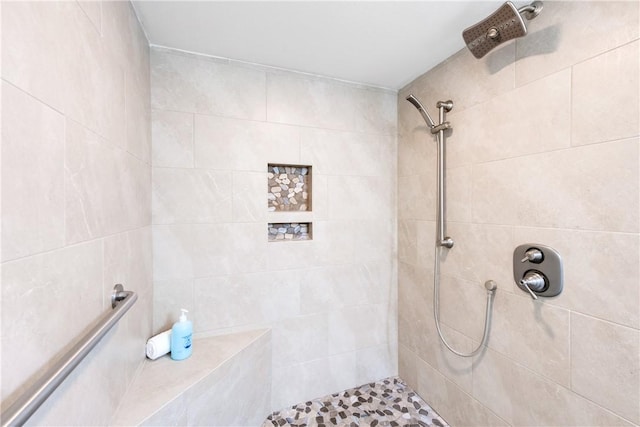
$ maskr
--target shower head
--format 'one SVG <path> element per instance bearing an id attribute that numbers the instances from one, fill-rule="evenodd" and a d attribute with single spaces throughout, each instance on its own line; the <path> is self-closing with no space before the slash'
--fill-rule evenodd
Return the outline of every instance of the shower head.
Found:
<path id="1" fill-rule="evenodd" d="M 431 117 L 423 106 L 414 95 L 411 94 L 406 97 L 407 102 L 408 101 L 416 107 L 424 119 L 426 121 L 430 128 L 434 128 L 436 125 L 432 118 Z"/>
<path id="2" fill-rule="evenodd" d="M 495 47 L 504 42 L 527 34 L 527 29 L 524 20 L 520 14 L 524 14 L 526 19 L 530 20 L 534 18 L 539 14 L 543 7 L 542 1 L 535 1 L 529 5 L 517 9 L 509 0 L 494 13 L 480 22 L 468 28 L 463 31 L 463 38 L 469 49 L 476 58 L 481 58 Z"/>

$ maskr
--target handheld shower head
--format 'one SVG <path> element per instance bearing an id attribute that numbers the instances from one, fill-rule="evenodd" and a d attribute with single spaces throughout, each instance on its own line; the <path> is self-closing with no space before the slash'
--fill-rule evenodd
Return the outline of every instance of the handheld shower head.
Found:
<path id="1" fill-rule="evenodd" d="M 434 128 L 436 125 L 432 118 L 431 117 L 423 106 L 413 94 L 411 94 L 406 97 L 407 102 L 408 101 L 416 107 L 422 116 L 429 126 L 430 128 Z"/>

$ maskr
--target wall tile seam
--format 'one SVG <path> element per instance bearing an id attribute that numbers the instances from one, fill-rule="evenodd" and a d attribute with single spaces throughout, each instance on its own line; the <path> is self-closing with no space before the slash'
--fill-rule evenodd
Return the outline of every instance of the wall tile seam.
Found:
<path id="1" fill-rule="evenodd" d="M 569 386 L 564 385 L 540 373 L 535 371 L 519 362 L 519 361 L 489 346 L 489 349 L 493 352 L 498 354 L 512 363 L 517 369 L 521 369 L 527 371 L 531 375 L 542 379 L 564 389 L 569 392 L 579 396 L 598 407 L 608 412 L 633 424 L 635 424 L 623 416 L 617 413 L 613 410 L 605 407 L 587 397 L 586 397 L 575 391 Z M 474 373 L 477 365 L 482 363 L 482 360 L 478 361 L 476 360 L 484 358 L 482 356 L 475 356 L 472 366 L 472 382 L 473 380 Z M 446 377 L 445 373 L 436 368 L 435 369 L 442 375 Z M 479 343 L 477 340 L 472 339 L 475 346 Z M 416 356 L 419 357 L 419 356 L 416 352 Z M 483 350 L 483 352 L 487 350 Z"/>
<path id="2" fill-rule="evenodd" d="M 569 312 L 569 317 L 573 313 L 618 326 L 640 332 L 640 324 L 637 326 L 631 326 L 627 324 L 623 324 L 618 322 L 581 311 L 574 308 L 569 308 L 565 305 L 561 305 L 557 304 L 552 301 L 545 301 L 544 304 L 551 308 Z M 526 294 L 522 295 L 514 289 L 515 283 L 514 281 L 513 286 L 503 285 L 508 287 L 508 290 L 502 290 L 510 295 L 518 297 L 528 301 L 530 299 Z M 479 341 L 467 336 L 464 332 L 458 330 L 445 322 L 441 320 L 443 324 L 452 329 L 472 340 L 479 342 Z M 450 274 L 445 275 L 458 280 L 462 280 L 470 282 L 475 282 L 467 277 L 457 276 Z M 410 267 L 417 267 L 417 265 L 412 265 L 405 262 L 401 262 Z M 432 313 L 432 309 L 428 308 L 429 312 Z M 500 290 L 500 284 L 498 284 L 499 288 Z M 493 349 L 490 345 L 489 347 Z"/>
<path id="3" fill-rule="evenodd" d="M 73 243 L 65 245 L 64 247 L 69 247 L 74 245 L 86 243 L 106 238 L 124 233 L 126 233 L 141 229 L 153 225 L 152 223 L 148 223 L 144 224 L 138 224 L 131 228 L 126 228 L 119 230 L 106 234 L 98 236 L 92 236 L 86 240 L 74 241 Z"/>
<path id="4" fill-rule="evenodd" d="M 507 425 L 511 426 L 512 424 L 509 423 L 501 417 L 490 408 L 485 405 L 474 396 L 473 394 L 466 391 L 444 374 L 436 367 L 435 367 L 420 357 L 417 352 L 413 351 L 409 349 L 413 354 L 414 358 L 429 366 L 432 369 L 438 373 L 442 378 L 444 380 L 456 388 L 470 399 L 476 402 L 480 406 L 497 418 L 502 421 Z M 416 365 L 416 372 L 420 368 Z M 437 411 L 437 408 L 432 408 Z M 417 390 L 415 390 L 417 394 Z"/>
<path id="5" fill-rule="evenodd" d="M 512 228 L 514 232 L 521 230 L 530 230 L 534 231 L 538 230 L 567 232 L 571 233 L 602 234 L 617 236 L 640 237 L 640 232 L 632 231 L 608 230 L 584 228 L 572 228 L 529 225 L 495 223 L 471 221 L 452 221 L 447 221 L 447 224 L 451 224 L 471 226 L 483 226 L 507 228 Z M 402 217 L 403 220 L 412 220 L 418 222 L 435 222 L 435 220 L 424 219 L 420 218 L 416 219 L 406 218 Z"/>
<path id="6" fill-rule="evenodd" d="M 4 77 L 0 78 L 0 82 L 11 86 L 22 93 L 38 103 L 40 105 L 44 106 L 52 111 L 56 113 L 64 118 L 66 118 L 64 111 L 53 106 L 38 97 L 25 89 L 9 80 Z"/>
<path id="7" fill-rule="evenodd" d="M 628 330 L 634 333 L 640 333 L 640 328 L 630 326 L 621 324 L 610 320 L 605 319 L 589 314 L 582 313 L 571 309 L 572 314 L 574 314 L 597 321 L 605 323 L 611 326 L 623 328 Z M 638 359 L 640 362 L 640 354 Z M 640 339 L 640 334 L 638 336 Z"/>
<path id="8" fill-rule="evenodd" d="M 200 112 L 156 107 L 152 105 L 151 109 L 152 113 L 156 111 L 168 113 L 175 113 L 188 114 L 196 116 L 208 117 L 239 121 L 243 121 L 251 123 L 263 123 L 296 128 L 299 130 L 321 130 L 339 133 L 351 133 L 359 135 L 372 136 L 394 137 L 398 135 L 396 130 L 392 130 L 388 132 L 377 132 L 363 131 L 353 128 L 335 128 L 319 126 L 306 125 L 286 122 L 272 121 L 267 119 L 261 120 L 252 119 L 234 116 L 218 114 L 209 114 Z M 195 120 L 194 122 L 194 136 L 195 134 Z"/>
<path id="9" fill-rule="evenodd" d="M 631 135 L 619 138 L 608 140 L 603 140 L 594 142 L 586 143 L 579 143 L 573 144 L 573 135 L 571 135 L 572 145 L 566 149 L 585 147 L 589 147 L 595 145 L 613 143 L 636 139 L 640 138 L 640 127 L 638 133 Z M 559 151 L 558 149 L 554 151 Z M 551 152 L 553 151 L 548 151 Z"/>
<path id="10" fill-rule="evenodd" d="M 93 243 L 122 234 L 144 229 L 151 226 L 153 224 L 148 224 L 142 226 L 116 232 L 92 238 L 92 239 L 76 242 L 47 250 L 15 258 L 3 260 L 0 265 L 6 265 L 11 263 L 20 262 L 27 260 L 30 258 L 40 256 L 47 256 L 60 251 L 87 244 Z"/>
<path id="11" fill-rule="evenodd" d="M 513 228 L 513 231 L 524 230 L 535 231 L 539 230 L 550 231 L 561 231 L 581 233 L 600 234 L 614 235 L 627 236 L 635 236 L 640 237 L 640 232 L 633 232 L 611 231 L 604 231 L 584 229 L 578 229 L 555 227 L 536 226 L 518 225 L 503 225 L 506 227 Z M 454 224 L 475 225 L 483 225 L 482 223 L 478 223 L 462 221 L 448 221 L 448 223 Z"/>
<path id="12" fill-rule="evenodd" d="M 263 174 L 261 173 L 267 174 L 267 163 L 278 163 L 276 162 L 265 162 L 265 170 L 251 169 L 225 168 L 195 167 L 165 166 L 152 166 L 152 169 L 165 170 L 176 170 L 191 171 L 195 170 L 200 171 L 227 172 L 236 172 L 244 174 Z M 377 178 L 389 178 L 389 174 L 385 173 L 377 174 L 359 174 L 347 173 L 343 174 L 327 173 L 318 173 L 314 171 L 313 173 L 315 177 L 335 177 L 339 178 L 348 177 Z M 317 169 L 317 167 L 309 162 L 301 161 L 300 160 L 299 165 L 309 165 Z M 265 190 L 267 189 L 265 180 Z M 265 191 L 265 198 L 267 193 Z"/>
<path id="13" fill-rule="evenodd" d="M 557 230 L 571 232 L 586 232 L 601 233 L 612 234 L 629 235 L 633 236 L 638 235 L 638 231 L 630 231 L 614 230 L 602 229 L 582 228 L 550 227 L 546 225 L 540 225 L 539 227 L 535 225 L 524 224 L 522 225 L 511 223 L 506 224 L 502 223 L 486 222 L 479 222 L 475 221 L 467 224 L 482 226 L 482 225 L 489 226 L 509 226 L 517 228 L 521 227 L 528 228 L 536 229 L 537 228 L 549 230 Z M 427 219 L 418 219 L 418 221 L 430 221 Z"/>
<path id="14" fill-rule="evenodd" d="M 512 359 L 496 351 L 498 353 L 512 362 L 520 369 L 524 369 L 529 371 L 529 373 L 550 381 L 563 388 L 569 392 L 580 397 L 607 413 L 611 414 L 628 422 L 632 425 L 636 425 L 633 422 L 609 409 L 572 390 L 572 389 L 557 383 L 519 364 Z M 459 387 L 438 369 L 434 367 L 427 362 L 420 358 L 418 354 L 414 352 L 414 357 L 418 358 L 430 366 L 446 379 L 448 381 L 477 402 L 483 407 L 488 410 L 501 420 L 505 421 L 496 414 L 490 408 L 486 406 L 464 390 Z M 472 385 L 473 383 L 473 371 L 476 369 L 472 367 Z M 511 424 L 506 422 L 504 423 L 511 425 Z"/>
<path id="15" fill-rule="evenodd" d="M 529 368 L 519 363 L 510 357 L 496 350 L 491 348 L 491 350 L 513 363 L 517 369 L 527 370 L 530 375 L 538 377 L 555 385 L 564 389 L 568 392 L 580 397 L 602 410 L 611 414 L 628 422 L 632 425 L 636 425 L 632 421 L 617 413 L 611 409 L 605 407 L 589 398 L 582 395 L 571 388 L 561 384 L 537 372 L 533 371 Z M 483 356 L 475 356 L 472 366 L 472 385 L 474 376 L 475 366 L 479 363 L 483 361 L 477 362 L 474 360 Z M 449 380 L 447 376 L 437 368 L 430 366 L 437 371 L 444 377 L 452 383 L 457 386 L 456 384 Z M 425 363 L 430 364 L 426 361 L 423 361 L 417 353 L 414 355 Z M 494 412 L 482 403 L 478 401 L 481 405 L 492 412 Z M 473 395 L 469 395 L 472 397 L 477 401 Z M 474 345 L 478 343 L 474 341 Z M 467 394 L 464 390 L 460 389 Z"/>
<path id="16" fill-rule="evenodd" d="M 275 360 L 277 358 L 274 358 L 273 367 L 276 369 L 280 369 L 298 367 L 311 363 L 319 362 L 320 361 L 337 357 L 341 356 L 345 356 L 353 354 L 354 356 L 359 350 L 355 349 L 343 352 L 329 355 L 329 354 L 323 356 L 317 357 L 310 359 L 306 359 L 302 361 L 298 361 L 293 363 L 278 364 Z"/>
<path id="17" fill-rule="evenodd" d="M 558 72 L 560 72 L 592 60 L 598 57 L 612 52 L 616 50 L 637 42 L 640 38 L 639 36 L 637 38 L 616 46 L 590 56 L 572 64 L 568 65 L 561 69 L 555 70 L 549 74 L 546 74 L 537 78 L 533 80 L 528 81 L 516 87 L 517 88 L 525 86 L 529 84 L 543 79 Z M 515 42 L 518 43 L 518 41 Z M 516 72 L 517 75 L 517 69 Z"/>
<path id="18" fill-rule="evenodd" d="M 574 313 L 580 315 L 611 324 L 613 325 L 631 329 L 631 330 L 640 332 L 640 322 L 636 327 L 625 324 L 619 323 L 612 320 L 601 317 L 596 316 L 592 314 L 587 313 L 578 310 L 574 308 L 569 308 L 565 306 L 556 305 L 552 302 L 547 302 L 550 307 L 563 309 L 569 311 L 570 315 Z M 526 299 L 528 295 L 521 296 L 519 293 L 513 292 L 515 295 L 520 296 Z"/>
<path id="19" fill-rule="evenodd" d="M 602 410 L 611 414 L 628 422 L 632 425 L 635 425 L 635 423 L 627 418 L 619 414 L 613 410 L 609 408 L 605 407 L 589 398 L 582 395 L 571 388 L 561 384 L 543 375 L 542 375 L 519 363 L 515 360 L 506 355 L 505 355 L 494 349 L 490 349 L 494 352 L 497 353 L 514 364 L 516 368 L 526 370 L 530 375 L 535 376 L 552 383 L 558 387 L 564 388 L 564 390 L 577 396 L 592 404 Z M 472 367 L 472 379 L 473 377 L 473 370 L 476 368 Z M 475 361 L 473 366 L 477 363 Z"/>
<path id="20" fill-rule="evenodd" d="M 200 61 L 226 65 L 258 71 L 262 71 L 266 74 L 281 75 L 293 75 L 290 77 L 300 79 L 325 81 L 330 84 L 346 86 L 368 91 L 396 94 L 399 90 L 358 82 L 350 81 L 328 76 L 301 71 L 255 63 L 196 52 L 150 43 L 149 50 L 164 54 L 190 58 Z"/>
<path id="21" fill-rule="evenodd" d="M 132 385 L 136 382 L 137 378 L 141 375 L 145 363 L 146 357 L 141 359 L 133 373 L 121 397 L 127 396 L 130 390 Z M 118 403 L 114 409 L 110 414 L 109 422 L 108 426 L 113 426 L 113 418 L 118 414 L 119 414 L 125 400 L 124 398 L 119 398 Z"/>
<path id="22" fill-rule="evenodd" d="M 455 116 L 460 113 L 470 109 L 479 107 L 490 102 L 495 102 L 501 98 L 510 94 L 528 85 L 533 84 L 548 77 L 565 72 L 569 72 L 566 70 L 572 67 L 568 66 L 559 70 L 555 70 L 549 74 L 535 80 L 526 82 L 519 86 L 515 85 L 516 74 L 515 73 L 515 68 L 516 61 L 513 62 L 514 68 L 513 83 L 513 87 L 499 91 L 501 92 L 491 94 L 485 99 L 460 107 L 455 106 L 456 101 L 454 98 L 454 107 L 453 112 L 448 114 L 448 116 Z M 416 90 L 419 90 L 420 85 L 418 83 L 417 86 Z M 452 122 L 453 128 L 455 128 L 455 122 Z"/>
<path id="23" fill-rule="evenodd" d="M 88 132 L 92 134 L 97 137 L 97 141 L 101 147 L 105 148 L 122 153 L 134 159 L 143 166 L 148 166 L 150 170 L 152 166 L 151 163 L 143 161 L 143 160 L 136 156 L 125 148 L 116 145 L 108 138 L 103 136 L 90 128 L 70 117 L 65 116 L 65 150 L 66 148 L 66 143 L 67 129 L 66 122 L 69 121 L 78 126 L 84 131 Z M 66 155 L 65 158 L 66 161 Z"/>
<path id="24" fill-rule="evenodd" d="M 102 38 L 103 37 L 102 30 L 98 28 L 91 18 L 82 6 L 78 3 L 76 3 L 76 6 L 79 7 L 85 17 L 89 22 L 90 26 L 95 30 L 98 36 Z M 100 3 L 100 26 L 102 27 L 103 12 L 102 11 L 102 6 Z"/>
<path id="25" fill-rule="evenodd" d="M 110 294 L 105 295 L 105 291 L 112 291 L 113 287 L 115 283 L 111 285 L 111 290 L 107 285 L 106 269 L 107 269 L 106 249 L 105 248 L 106 244 L 103 238 L 100 245 L 101 255 L 100 254 L 102 266 L 101 271 L 101 280 L 102 284 L 100 288 L 101 288 L 102 300 L 102 309 L 105 310 L 112 304 L 108 304 L 110 301 Z M 111 329 L 114 330 L 114 336 L 115 334 L 115 329 Z M 123 286 L 128 284 L 124 283 Z M 118 327 L 115 324 L 114 327 Z"/>
<path id="26" fill-rule="evenodd" d="M 140 17 L 138 14 L 137 10 L 132 1 L 129 1 L 130 12 L 136 18 L 137 24 L 139 31 L 143 36 L 146 42 L 145 44 L 146 48 L 146 51 L 150 57 L 151 52 L 151 46 L 149 37 Z M 101 16 L 102 18 L 102 12 Z M 102 11 L 102 7 L 101 10 Z"/>
<path id="27" fill-rule="evenodd" d="M 398 91 L 393 89 L 346 80 L 333 77 L 282 68 L 266 66 L 265 72 L 268 78 L 270 76 L 284 77 L 300 81 L 319 82 L 333 86 L 380 94 L 386 94 L 392 96 L 397 95 Z M 264 65 L 256 64 L 257 67 L 265 67 Z M 230 61 L 235 62 L 235 60 Z"/>
<path id="28" fill-rule="evenodd" d="M 342 356 L 346 356 L 351 354 L 355 354 L 357 362 L 358 354 L 368 350 L 388 350 L 389 355 L 393 355 L 394 351 L 393 350 L 392 343 L 385 339 L 385 342 L 376 345 L 372 345 L 362 346 L 354 345 L 352 349 L 344 351 L 336 352 L 332 352 L 328 350 L 327 356 L 328 358 Z M 294 365 L 281 365 L 284 366 L 296 366 Z M 319 360 L 317 359 L 309 360 L 310 361 Z M 306 362 L 301 362 L 298 364 L 306 363 Z"/>
<path id="29" fill-rule="evenodd" d="M 640 331 L 640 325 L 637 327 L 631 326 L 593 315 L 594 314 L 585 313 L 574 308 L 570 308 L 566 306 L 555 303 L 553 299 L 546 300 L 533 302 L 531 303 L 536 304 L 547 305 L 550 309 L 563 311 L 568 313 L 570 318 L 573 313 L 604 322 L 613 325 L 629 329 L 633 331 Z M 531 301 L 530 296 L 524 292 L 515 292 L 515 282 L 510 282 L 512 286 L 506 285 L 511 291 L 503 290 L 510 295 L 520 298 L 526 301 Z M 454 276 L 450 274 L 442 274 L 443 277 L 448 277 L 473 283 L 474 285 L 479 286 L 485 282 L 477 282 L 467 278 Z M 470 337 L 462 331 L 458 330 L 445 322 L 441 320 L 442 323 L 470 339 L 474 340 L 476 342 L 480 341 Z M 490 345 L 489 347 L 493 349 Z"/>
<path id="30" fill-rule="evenodd" d="M 492 95 L 483 100 L 477 101 L 466 105 L 462 107 L 456 105 L 456 101 L 457 100 L 453 99 L 454 105 L 453 112 L 448 113 L 447 117 L 453 115 L 454 117 L 458 114 L 477 107 L 481 106 L 498 98 L 506 95 L 517 89 L 515 86 L 514 88 L 506 89 Z M 448 120 L 452 123 L 452 128 L 455 128 L 455 121 Z M 417 88 L 412 91 L 418 93 L 416 92 L 420 89 L 418 84 L 418 88 Z M 435 114 L 437 110 L 433 106 L 433 113 Z M 403 97 L 400 102 L 407 102 Z M 431 113 L 431 108 L 427 107 Z M 407 91 L 407 93 L 411 92 L 411 91 Z"/>
<path id="31" fill-rule="evenodd" d="M 72 185 L 67 178 L 67 158 L 68 148 L 67 144 L 69 132 L 68 125 L 69 123 L 66 117 L 63 120 L 63 169 L 62 173 L 63 191 L 63 204 L 62 208 L 63 232 L 62 238 L 63 242 L 63 247 L 68 245 L 68 237 L 67 233 L 69 228 L 67 223 L 68 211 L 67 204 L 69 192 L 69 186 Z"/>

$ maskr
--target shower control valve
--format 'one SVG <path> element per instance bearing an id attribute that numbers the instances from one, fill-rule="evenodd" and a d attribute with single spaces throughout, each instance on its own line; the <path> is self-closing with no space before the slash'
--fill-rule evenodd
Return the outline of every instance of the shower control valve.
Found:
<path id="1" fill-rule="evenodd" d="M 538 297 L 553 297 L 559 295 L 563 289 L 563 271 L 562 260 L 558 252 L 552 248 L 548 246 L 536 243 L 528 243 L 517 246 L 513 253 L 513 267 L 514 281 L 521 290 L 528 293 L 534 299 L 538 299 Z"/>
<path id="2" fill-rule="evenodd" d="M 523 263 L 528 261 L 534 263 L 538 264 L 542 262 L 544 258 L 543 254 L 542 253 L 539 249 L 535 248 L 531 248 L 525 252 L 525 257 L 520 261 Z"/>
<path id="3" fill-rule="evenodd" d="M 535 292 L 542 292 L 546 285 L 546 279 L 544 275 L 538 272 L 532 270 L 527 272 L 523 278 L 520 283 L 530 294 L 534 300 L 537 300 L 538 298 Z"/>

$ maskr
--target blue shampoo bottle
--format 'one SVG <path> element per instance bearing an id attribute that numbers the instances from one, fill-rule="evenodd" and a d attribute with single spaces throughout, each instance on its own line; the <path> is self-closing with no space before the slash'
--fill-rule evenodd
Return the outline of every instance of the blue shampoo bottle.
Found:
<path id="1" fill-rule="evenodd" d="M 181 314 L 178 322 L 174 323 L 171 332 L 171 358 L 175 360 L 182 360 L 191 356 L 192 352 L 192 333 L 193 331 L 192 322 L 187 319 L 186 314 L 189 311 L 185 309 L 181 309 Z"/>

